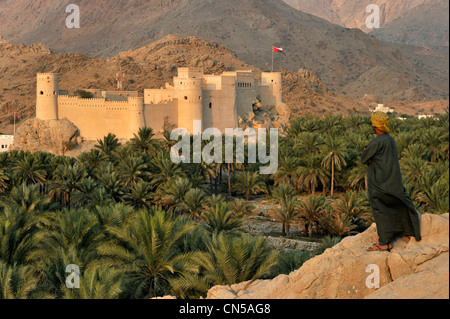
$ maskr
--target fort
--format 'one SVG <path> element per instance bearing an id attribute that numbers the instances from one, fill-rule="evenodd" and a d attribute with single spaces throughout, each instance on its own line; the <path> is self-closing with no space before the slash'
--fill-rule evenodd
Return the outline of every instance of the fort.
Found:
<path id="1" fill-rule="evenodd" d="M 37 85 L 36 118 L 43 120 L 53 120 L 66 119 L 73 123 L 79 130 L 80 136 L 86 140 L 93 140 L 100 139 L 109 133 L 115 134 L 118 138 L 125 139 L 132 138 L 141 127 L 150 127 L 158 134 L 169 128 L 185 128 L 192 134 L 194 121 L 201 121 L 203 130 L 209 128 L 216 128 L 223 132 L 228 128 L 238 128 L 238 117 L 244 117 L 253 111 L 254 105 L 271 106 L 280 106 L 284 104 L 282 93 L 282 78 L 280 72 L 262 72 L 261 81 L 257 80 L 253 71 L 235 71 L 225 72 L 219 75 L 205 75 L 201 69 L 195 68 L 178 68 L 178 74 L 173 80 L 173 84 L 167 83 L 163 89 L 145 89 L 143 98 L 138 92 L 108 91 L 93 89 L 85 90 L 92 93 L 93 98 L 84 98 L 59 90 L 59 75 L 55 73 L 37 73 Z"/>

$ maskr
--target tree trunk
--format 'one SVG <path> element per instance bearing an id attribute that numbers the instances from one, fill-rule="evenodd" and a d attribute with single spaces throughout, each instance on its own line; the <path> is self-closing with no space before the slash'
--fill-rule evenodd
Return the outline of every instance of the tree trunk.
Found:
<path id="1" fill-rule="evenodd" d="M 334 191 L 334 173 L 335 175 L 334 168 L 334 162 L 332 162 L 331 167 L 332 165 L 332 170 L 331 183 L 331 187 L 330 196 L 333 197 Z"/>
<path id="2" fill-rule="evenodd" d="M 230 165 L 232 164 L 228 163 L 227 165 L 228 175 L 228 189 L 229 195 L 231 198 L 231 169 Z"/>

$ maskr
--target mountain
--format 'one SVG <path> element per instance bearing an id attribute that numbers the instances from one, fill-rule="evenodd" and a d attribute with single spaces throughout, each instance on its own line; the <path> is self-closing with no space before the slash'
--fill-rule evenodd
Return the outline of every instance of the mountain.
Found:
<path id="1" fill-rule="evenodd" d="M 232 50 L 238 58 L 263 70 L 271 69 L 272 45 L 281 46 L 285 49 L 285 54 L 275 54 L 275 69 L 284 69 L 296 72 L 300 69 L 308 70 L 319 77 L 329 89 L 345 93 L 354 98 L 361 98 L 367 94 L 375 94 L 382 97 L 384 101 L 401 100 L 430 100 L 448 97 L 447 77 L 412 62 L 399 48 L 375 39 L 359 30 L 342 28 L 317 17 L 295 10 L 281 0 L 229 0 L 225 1 L 211 0 L 175 0 L 171 1 L 153 0 L 139 0 L 127 1 L 111 0 L 79 1 L 81 20 L 81 29 L 66 29 L 65 24 L 65 7 L 71 0 L 42 0 L 30 2 L 26 0 L 0 1 L 0 17 L 4 23 L 0 24 L 0 34 L 10 41 L 28 44 L 41 42 L 59 52 L 78 52 L 94 57 L 112 57 L 122 51 L 135 50 L 172 34 L 179 37 L 195 36 L 210 41 L 214 41 Z"/>
<path id="2" fill-rule="evenodd" d="M 389 42 L 399 43 L 418 46 L 445 47 L 449 46 L 449 0 L 434 0 L 436 1 L 425 3 L 413 8 L 391 22 L 379 29 L 373 30 L 370 34 L 378 39 Z"/>
<path id="3" fill-rule="evenodd" d="M 126 74 L 124 89 L 139 91 L 142 95 L 144 88 L 162 88 L 166 82 L 170 83 L 177 72 L 177 67 L 189 66 L 202 68 L 206 74 L 219 74 L 225 71 L 241 69 L 254 71 L 259 78 L 262 70 L 239 60 L 234 52 L 218 44 L 193 37 L 183 38 L 169 36 L 136 50 L 130 50 L 108 59 L 96 59 L 77 53 L 55 53 L 44 45 L 34 45 L 12 44 L 0 38 L 0 133 L 12 133 L 15 111 L 19 115 L 18 124 L 35 116 L 36 82 L 36 73 L 55 72 L 60 74 L 60 90 L 68 90 L 71 94 L 79 88 L 100 88 L 108 90 L 115 90 L 117 72 L 122 72 Z M 328 89 L 321 80 L 309 71 L 301 70 L 297 72 L 283 70 L 283 87 L 284 97 L 293 117 L 300 115 L 312 114 L 319 115 L 338 113 L 345 115 L 354 114 L 366 114 L 368 110 L 367 106 L 351 98 Z"/>
<path id="4" fill-rule="evenodd" d="M 288 4 L 301 11 L 309 13 L 341 26 L 349 28 L 357 28 L 369 33 L 375 37 L 384 41 L 420 46 L 449 46 L 449 15 L 448 17 L 449 4 L 448 0 L 374 0 L 369 3 L 379 5 L 381 16 L 381 29 L 368 29 L 366 25 L 366 19 L 371 14 L 366 12 L 368 1 L 361 0 L 283 0 Z"/>

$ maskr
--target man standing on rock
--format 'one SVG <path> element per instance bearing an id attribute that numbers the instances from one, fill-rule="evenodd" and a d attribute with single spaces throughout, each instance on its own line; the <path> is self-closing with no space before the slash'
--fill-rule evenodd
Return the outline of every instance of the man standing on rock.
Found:
<path id="1" fill-rule="evenodd" d="M 372 125 L 377 137 L 370 143 L 361 156 L 361 163 L 368 165 L 367 173 L 369 198 L 379 238 L 379 243 L 368 249 L 368 251 L 390 251 L 394 241 L 402 237 L 409 236 L 413 236 L 417 241 L 421 241 L 420 224 L 420 216 L 415 207 L 403 184 L 398 158 L 398 151 L 394 138 L 388 134 L 389 116 L 382 112 L 376 112 L 372 114 Z"/>

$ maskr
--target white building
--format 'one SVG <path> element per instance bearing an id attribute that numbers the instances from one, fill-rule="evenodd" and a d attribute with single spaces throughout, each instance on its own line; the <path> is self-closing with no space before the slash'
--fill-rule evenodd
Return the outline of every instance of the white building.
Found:
<path id="1" fill-rule="evenodd" d="M 435 118 L 434 117 L 434 115 L 418 115 L 418 119 Z"/>
<path id="2" fill-rule="evenodd" d="M 7 152 L 10 148 L 14 141 L 14 136 L 12 135 L 0 135 L 0 152 Z"/>
<path id="3" fill-rule="evenodd" d="M 383 105 L 385 104 L 378 104 L 378 105 L 375 110 L 371 111 L 374 112 L 380 112 L 389 113 L 393 113 L 396 111 L 392 108 L 390 108 Z"/>

